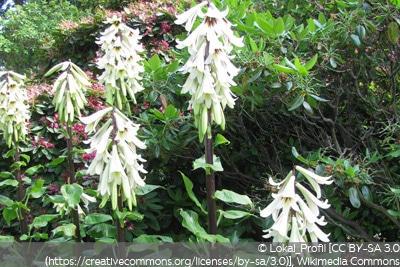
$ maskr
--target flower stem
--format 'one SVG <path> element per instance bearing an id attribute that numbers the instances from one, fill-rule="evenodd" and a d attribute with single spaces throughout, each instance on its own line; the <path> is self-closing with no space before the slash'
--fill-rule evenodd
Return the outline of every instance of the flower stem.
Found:
<path id="1" fill-rule="evenodd" d="M 68 136 L 67 141 L 68 158 L 69 172 L 69 183 L 73 185 L 76 181 L 75 176 L 75 169 L 72 154 L 73 148 L 72 135 L 72 131 L 71 127 L 67 122 L 66 128 Z M 80 226 L 78 210 L 76 209 L 72 209 L 71 212 L 72 221 L 76 228 L 76 232 L 75 239 L 76 242 L 81 242 Z"/>
<path id="2" fill-rule="evenodd" d="M 19 167 L 15 170 L 15 176 L 18 182 L 17 195 L 17 201 L 22 202 L 23 198 L 24 198 L 25 192 L 22 182 L 21 171 Z M 20 222 L 21 234 L 28 234 L 28 226 L 26 218 L 26 213 L 25 209 L 21 209 L 20 212 L 21 216 L 20 217 Z M 20 157 L 18 145 L 15 145 L 15 153 L 14 157 L 16 163 L 20 161 Z"/>
<path id="3" fill-rule="evenodd" d="M 207 193 L 208 215 L 208 230 L 210 234 L 217 234 L 216 204 L 214 198 L 215 188 L 215 173 L 211 168 L 210 171 L 206 176 L 206 189 Z M 206 133 L 205 142 L 205 158 L 207 164 L 213 164 L 213 149 L 212 145 L 213 141 L 212 136 Z M 208 125 L 211 125 L 211 109 L 208 109 L 207 113 L 208 121 Z"/>

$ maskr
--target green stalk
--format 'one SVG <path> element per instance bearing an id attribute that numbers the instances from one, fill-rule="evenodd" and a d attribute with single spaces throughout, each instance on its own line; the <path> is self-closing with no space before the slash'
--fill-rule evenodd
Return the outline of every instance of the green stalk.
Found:
<path id="1" fill-rule="evenodd" d="M 76 183 L 75 174 L 76 176 L 74 165 L 72 154 L 73 148 L 72 135 L 72 131 L 71 127 L 67 122 L 67 124 L 66 128 L 68 137 L 67 138 L 67 147 L 68 153 L 67 151 L 68 156 L 69 174 L 69 183 L 73 184 Z M 78 210 L 76 209 L 72 209 L 71 211 L 71 215 L 72 221 L 76 228 L 76 232 L 75 239 L 76 242 L 81 242 L 80 225 Z"/>
<path id="2" fill-rule="evenodd" d="M 25 195 L 25 189 L 24 189 L 21 175 L 21 171 L 19 167 L 18 166 L 14 173 L 15 176 L 18 182 L 17 195 L 17 201 L 22 203 L 23 200 Z M 25 209 L 21 209 L 19 218 L 20 224 L 21 234 L 23 235 L 24 234 L 28 235 L 28 224 L 26 218 L 26 213 Z M 20 161 L 20 157 L 18 144 L 16 144 L 15 147 L 15 153 L 14 157 L 16 163 Z"/>
<path id="3" fill-rule="evenodd" d="M 215 173 L 210 167 L 209 173 L 206 174 L 206 189 L 207 193 L 208 215 L 208 230 L 210 234 L 217 234 L 217 222 L 216 209 L 216 205 L 214 197 L 215 191 Z M 206 163 L 212 165 L 214 164 L 213 159 L 213 139 L 211 134 L 206 133 L 205 140 L 205 155 Z M 208 109 L 207 119 L 208 121 L 207 123 L 211 132 L 211 109 Z"/>

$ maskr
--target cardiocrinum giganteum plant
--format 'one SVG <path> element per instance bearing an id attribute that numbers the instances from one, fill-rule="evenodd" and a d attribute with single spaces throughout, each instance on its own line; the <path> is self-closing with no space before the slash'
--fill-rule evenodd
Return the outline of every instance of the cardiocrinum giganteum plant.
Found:
<path id="1" fill-rule="evenodd" d="M 213 155 L 212 140 L 212 133 L 211 129 L 213 122 L 225 130 L 225 119 L 223 110 L 227 106 L 233 109 L 235 102 L 235 98 L 230 88 L 232 85 L 236 85 L 233 79 L 239 72 L 239 68 L 235 67 L 231 61 L 233 57 L 230 54 L 234 46 L 241 47 L 244 45 L 242 39 L 236 36 L 231 28 L 233 25 L 225 18 L 230 10 L 221 11 L 210 1 L 203 1 L 185 12 L 177 16 L 175 24 L 184 24 L 188 34 L 187 38 L 182 41 L 177 41 L 177 48 L 182 49 L 187 48 L 190 56 L 180 71 L 188 76 L 182 88 L 182 93 L 189 93 L 191 97 L 189 104 L 189 108 L 193 109 L 195 125 L 198 129 L 199 139 L 201 143 L 204 139 L 205 145 L 205 158 L 198 159 L 206 164 L 206 179 L 208 210 L 209 232 L 216 235 L 217 229 L 215 203 L 214 197 L 215 187 L 215 176 L 214 171 L 222 169 L 221 166 L 217 167 L 214 164 L 218 158 Z M 194 23 L 199 16 L 201 22 L 196 28 L 192 30 Z"/>
<path id="2" fill-rule="evenodd" d="M 142 164 L 145 161 L 137 151 L 137 149 L 145 149 L 146 145 L 137 137 L 140 126 L 132 121 L 125 113 L 130 114 L 130 100 L 136 103 L 135 94 L 143 89 L 139 81 L 141 78 L 139 74 L 145 69 L 140 63 L 141 59 L 140 53 L 144 50 L 139 41 L 141 37 L 138 30 L 131 29 L 119 18 L 115 16 L 106 20 L 106 24 L 111 24 L 101 35 L 97 42 L 101 46 L 102 54 L 96 66 L 104 71 L 99 78 L 99 82 L 105 86 L 105 96 L 108 107 L 80 120 L 86 125 L 85 131 L 89 134 L 94 133 L 88 141 L 91 147 L 85 151 L 96 154 L 87 171 L 91 175 L 99 175 L 99 183 L 97 191 L 102 198 L 101 208 L 111 199 L 111 206 L 118 216 L 124 209 L 124 202 L 130 211 L 137 204 L 135 191 L 141 186 L 146 185 L 141 175 L 147 173 Z M 124 241 L 123 219 L 119 218 L 121 222 L 117 224 L 119 241 Z"/>
<path id="3" fill-rule="evenodd" d="M 273 237 L 273 242 L 318 242 L 318 240 L 325 242 L 329 242 L 329 235 L 325 234 L 319 227 L 327 224 L 323 216 L 320 218 L 320 209 L 326 209 L 330 207 L 327 200 L 321 202 L 321 191 L 320 184 L 330 185 L 333 181 L 328 177 L 323 177 L 318 175 L 313 172 L 296 165 L 295 169 L 289 172 L 285 179 L 278 183 L 274 182 L 271 177 L 268 182 L 278 190 L 272 194 L 273 200 L 267 207 L 260 211 L 261 217 L 267 217 L 272 216 L 274 223 L 269 229 L 263 231 L 267 233 L 262 237 L 269 238 Z M 310 184 L 316 195 L 315 195 L 299 182 L 296 181 L 295 170 L 302 174 Z"/>

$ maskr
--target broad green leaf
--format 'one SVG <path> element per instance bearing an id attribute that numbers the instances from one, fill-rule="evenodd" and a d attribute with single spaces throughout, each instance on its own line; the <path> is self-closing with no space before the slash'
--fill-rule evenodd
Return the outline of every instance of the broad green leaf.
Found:
<path id="1" fill-rule="evenodd" d="M 106 238 L 104 237 L 111 238 L 116 237 L 117 229 L 116 231 L 116 226 L 108 223 L 99 223 L 101 224 L 97 224 L 90 228 L 87 232 L 87 234 L 93 238 Z"/>
<path id="2" fill-rule="evenodd" d="M 168 117 L 166 118 L 172 118 L 170 119 L 177 118 L 179 117 L 179 111 L 178 109 L 174 107 L 175 106 L 171 104 L 167 106 L 164 111 L 164 116 Z"/>
<path id="3" fill-rule="evenodd" d="M 387 211 L 391 216 L 396 217 L 400 217 L 400 211 L 388 210 Z"/>
<path id="4" fill-rule="evenodd" d="M 6 178 L 4 179 L 10 178 L 15 176 L 10 172 L 4 171 L 5 172 L 0 172 L 0 178 Z"/>
<path id="5" fill-rule="evenodd" d="M 285 29 L 284 27 L 284 25 L 285 27 L 284 22 L 282 17 L 280 17 L 276 19 L 274 23 L 274 30 L 277 35 L 279 35 L 283 34 Z"/>
<path id="6" fill-rule="evenodd" d="M 61 187 L 61 192 L 68 204 L 71 209 L 72 207 L 74 210 L 80 201 L 81 196 L 83 192 L 83 187 L 77 184 L 66 184 Z"/>
<path id="7" fill-rule="evenodd" d="M 301 66 L 300 62 L 298 58 L 295 58 L 295 64 L 290 61 L 286 56 L 284 59 L 284 60 L 288 67 L 289 67 L 295 70 L 298 70 L 298 67 L 302 67 Z M 297 61 L 297 65 L 296 63 Z"/>
<path id="8" fill-rule="evenodd" d="M 246 195 L 242 195 L 235 192 L 228 190 L 224 189 L 222 190 L 217 190 L 214 195 L 214 198 L 222 201 L 228 203 L 234 203 L 244 205 L 248 205 L 252 208 L 253 204 L 250 198 Z"/>
<path id="9" fill-rule="evenodd" d="M 330 57 L 330 65 L 334 68 L 338 67 L 337 66 L 337 65 L 336 61 L 334 57 Z"/>
<path id="10" fill-rule="evenodd" d="M 389 157 L 393 157 L 395 158 L 400 157 L 400 149 L 395 149 L 397 150 L 394 150 L 387 154 L 386 157 L 389 156 Z"/>
<path id="11" fill-rule="evenodd" d="M 15 240 L 14 236 L 6 236 L 0 235 L 0 243 L 13 243 Z M 3 245 L 0 245 L 1 248 L 4 248 Z"/>
<path id="12" fill-rule="evenodd" d="M 388 38 L 390 42 L 394 45 L 396 45 L 397 44 L 400 37 L 400 32 L 398 24 L 395 22 L 390 22 L 388 26 Z"/>
<path id="13" fill-rule="evenodd" d="M 94 214 L 90 214 L 85 217 L 84 222 L 86 225 L 90 225 L 97 224 L 109 221 L 112 221 L 112 217 L 111 216 L 107 214 L 93 213 Z"/>
<path id="14" fill-rule="evenodd" d="M 61 156 L 61 157 L 54 159 L 51 163 L 50 161 L 49 165 L 55 167 L 53 166 L 58 166 L 60 164 L 65 161 L 66 157 L 67 156 Z"/>
<path id="15" fill-rule="evenodd" d="M 159 56 L 156 54 L 154 54 L 148 61 L 149 67 L 154 71 L 161 67 L 161 62 Z"/>
<path id="16" fill-rule="evenodd" d="M 275 33 L 274 26 L 270 23 L 263 19 L 259 18 L 257 18 L 257 20 L 255 24 L 257 26 L 266 33 L 266 34 L 271 36 L 272 35 Z"/>
<path id="17" fill-rule="evenodd" d="M 146 195 L 148 193 L 152 192 L 154 190 L 161 188 L 161 189 L 165 189 L 164 187 L 159 185 L 155 185 L 145 184 L 145 186 L 139 186 L 139 187 L 135 189 L 135 194 L 138 195 Z"/>
<path id="18" fill-rule="evenodd" d="M 365 37 L 366 31 L 364 26 L 363 25 L 359 25 L 355 28 L 355 32 L 358 37 L 359 35 L 360 40 L 363 40 Z"/>
<path id="19" fill-rule="evenodd" d="M 37 180 L 36 180 L 35 184 L 29 187 L 27 190 L 31 196 L 31 197 L 36 198 L 38 198 L 42 196 L 45 192 L 47 187 L 44 187 L 44 180 L 40 179 L 39 179 Z"/>
<path id="20" fill-rule="evenodd" d="M 257 52 L 258 51 L 258 47 L 254 40 L 250 37 L 249 38 L 249 42 L 251 49 L 253 52 Z"/>
<path id="21" fill-rule="evenodd" d="M 6 222 L 8 226 L 10 226 L 12 219 L 13 221 L 16 217 L 17 219 L 17 213 L 15 208 L 8 207 L 8 208 L 3 209 L 3 217 Z"/>
<path id="22" fill-rule="evenodd" d="M 214 142 L 213 143 L 213 147 L 217 147 L 219 145 L 224 144 L 229 145 L 230 143 L 231 142 L 222 135 L 218 133 L 215 138 Z"/>
<path id="23" fill-rule="evenodd" d="M 195 203 L 197 207 L 199 207 L 204 214 L 208 214 L 207 213 L 206 209 L 205 211 L 201 204 L 198 200 L 194 193 L 192 189 L 193 189 L 193 184 L 191 181 L 184 173 L 180 172 L 185 185 L 186 190 L 190 199 Z"/>
<path id="24" fill-rule="evenodd" d="M 132 242 L 150 243 L 161 242 L 173 243 L 173 239 L 172 238 L 168 236 L 158 235 L 151 235 L 143 234 L 138 237 L 133 239 Z"/>
<path id="25" fill-rule="evenodd" d="M 207 233 L 204 228 L 201 227 L 198 221 L 198 215 L 196 212 L 189 210 L 190 211 L 185 211 L 182 209 L 180 209 L 180 214 L 183 218 L 182 225 L 184 227 L 187 229 L 197 237 L 205 240 L 211 242 L 229 242 L 229 239 L 224 237 L 220 235 L 212 235 Z"/>
<path id="26" fill-rule="evenodd" d="M 313 58 L 306 62 L 304 66 L 306 70 L 310 70 L 316 63 L 318 58 L 318 54 L 315 54 Z"/>
<path id="27" fill-rule="evenodd" d="M 168 72 L 172 73 L 176 71 L 177 71 L 177 70 L 179 67 L 179 61 L 177 60 L 173 60 L 168 66 L 167 68 Z"/>
<path id="28" fill-rule="evenodd" d="M 281 72 L 291 74 L 289 73 L 294 73 L 297 71 L 293 69 L 282 65 L 277 64 L 273 64 L 273 65 L 277 70 Z"/>
<path id="29" fill-rule="evenodd" d="M 31 227 L 36 228 L 46 227 L 50 221 L 51 221 L 59 216 L 60 215 L 54 214 L 42 214 L 41 216 L 35 217 L 32 223 Z"/>
<path id="30" fill-rule="evenodd" d="M 43 165 L 39 164 L 39 165 L 34 166 L 27 169 L 25 172 L 26 175 L 31 176 L 35 175 L 39 170 L 43 168 Z"/>
<path id="31" fill-rule="evenodd" d="M 247 217 L 254 216 L 254 215 L 248 212 L 243 211 L 239 210 L 229 210 L 227 211 L 220 211 L 223 217 L 229 219 L 238 219 Z"/>
<path id="32" fill-rule="evenodd" d="M 7 197 L 2 195 L 0 195 L 0 204 L 4 205 L 8 207 L 13 206 L 11 205 L 15 202 L 14 201 Z"/>
<path id="33" fill-rule="evenodd" d="M 304 109 L 310 114 L 313 114 L 313 110 L 311 106 L 308 102 L 304 101 L 302 105 L 303 105 Z"/>
<path id="34" fill-rule="evenodd" d="M 373 196 L 368 186 L 364 185 L 361 188 L 361 192 L 363 196 L 368 202 L 372 202 L 373 200 Z"/>
<path id="35" fill-rule="evenodd" d="M 313 94 L 309 94 L 311 97 L 320 102 L 329 102 L 329 100 L 325 99 Z"/>
<path id="36" fill-rule="evenodd" d="M 74 224 L 70 223 L 68 224 L 62 225 L 52 230 L 53 235 L 62 234 L 65 236 L 71 237 L 75 236 L 76 230 L 76 226 Z"/>
<path id="37" fill-rule="evenodd" d="M 352 186 L 349 190 L 349 197 L 350 203 L 351 203 L 353 207 L 358 208 L 362 205 L 361 204 L 357 189 L 353 187 Z"/>
<path id="38" fill-rule="evenodd" d="M 205 156 L 204 154 L 201 158 L 197 159 L 193 162 L 193 169 L 203 168 L 204 169 L 207 171 L 208 167 L 209 168 L 215 171 L 223 171 L 223 168 L 219 157 L 213 155 L 213 164 L 206 163 L 205 160 Z"/>
<path id="39" fill-rule="evenodd" d="M 355 35 L 356 34 L 351 34 L 351 35 L 350 37 L 354 44 L 359 47 L 361 44 L 361 42 L 359 36 Z"/>
<path id="40" fill-rule="evenodd" d="M 300 94 L 301 95 L 299 95 L 291 102 L 290 107 L 288 110 L 288 111 L 292 111 L 298 108 L 303 104 L 304 100 L 304 96 Z"/>
<path id="41" fill-rule="evenodd" d="M 13 179 L 8 179 L 6 180 L 5 180 L 1 182 L 0 183 L 0 187 L 4 186 L 8 186 L 6 185 L 16 187 L 18 186 L 18 181 Z"/>

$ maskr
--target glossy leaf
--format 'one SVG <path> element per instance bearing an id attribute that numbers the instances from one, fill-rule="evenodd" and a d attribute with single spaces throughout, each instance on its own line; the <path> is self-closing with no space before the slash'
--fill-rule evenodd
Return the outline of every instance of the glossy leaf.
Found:
<path id="1" fill-rule="evenodd" d="M 281 72 L 291 74 L 289 73 L 294 73 L 297 71 L 293 69 L 282 65 L 277 64 L 273 64 L 273 65 L 277 70 Z"/>
<path id="2" fill-rule="evenodd" d="M 288 111 L 292 111 L 298 108 L 303 104 L 304 100 L 304 96 L 303 95 L 299 95 L 291 102 L 290 107 L 288 110 Z"/>
<path id="3" fill-rule="evenodd" d="M 351 203 L 353 207 L 358 208 L 362 205 L 361 204 L 357 189 L 353 187 L 352 186 L 349 190 L 349 197 L 350 203 Z"/>
<path id="4" fill-rule="evenodd" d="M 46 227 L 50 221 L 51 221 L 55 219 L 60 215 L 56 214 L 42 214 L 41 216 L 35 217 L 32 223 L 31 227 L 36 228 Z"/>
<path id="5" fill-rule="evenodd" d="M 371 191 L 368 186 L 364 185 L 361 188 L 361 192 L 363 196 L 368 202 L 372 202 L 373 200 L 373 196 L 371 192 Z"/>
<path id="6" fill-rule="evenodd" d="M 181 171 L 181 175 L 185 185 L 186 191 L 190 199 L 195 203 L 197 207 L 199 207 L 204 214 L 208 214 L 207 213 L 206 209 L 205 211 L 201 204 L 198 200 L 193 191 L 193 184 L 189 178 L 184 174 Z"/>
<path id="7" fill-rule="evenodd" d="M 76 230 L 76 226 L 74 224 L 70 223 L 71 224 L 66 224 L 59 226 L 56 228 L 52 230 L 53 235 L 63 234 L 64 236 L 71 237 L 75 236 Z"/>
<path id="8" fill-rule="evenodd" d="M 253 204 L 250 198 L 246 195 L 242 195 L 235 192 L 228 190 L 224 189 L 222 190 L 217 190 L 214 195 L 214 198 L 227 203 L 234 203 L 244 205 L 248 205 L 252 208 Z"/>
<path id="9" fill-rule="evenodd" d="M 86 225 L 90 225 L 97 224 L 109 221 L 112 221 L 112 217 L 111 216 L 107 214 L 93 213 L 94 214 L 90 214 L 85 217 L 84 222 Z"/>
<path id="10" fill-rule="evenodd" d="M 203 168 L 204 169 L 207 171 L 208 167 L 209 168 L 215 171 L 223 171 L 223 168 L 219 157 L 213 155 L 213 164 L 206 163 L 205 159 L 205 155 L 204 154 L 201 158 L 197 159 L 193 162 L 193 169 Z"/>
<path id="11" fill-rule="evenodd" d="M 66 184 L 61 187 L 61 192 L 68 204 L 71 209 L 72 207 L 74 210 L 80 201 L 81 196 L 83 192 L 83 188 L 80 185 L 76 184 Z"/>
<path id="12" fill-rule="evenodd" d="M 227 145 L 231 144 L 229 143 L 231 142 L 222 135 L 218 133 L 215 138 L 214 142 L 213 143 L 213 147 L 216 147 L 223 144 Z"/>
<path id="13" fill-rule="evenodd" d="M 10 186 L 17 187 L 18 185 L 18 181 L 13 179 L 8 179 L 6 180 L 5 180 L 1 182 L 0 183 L 0 187 L 5 186 Z"/>
<path id="14" fill-rule="evenodd" d="M 226 211 L 220 211 L 223 217 L 229 219 L 239 219 L 249 217 L 254 215 L 248 212 L 243 211 L 239 210 L 230 210 Z"/>

